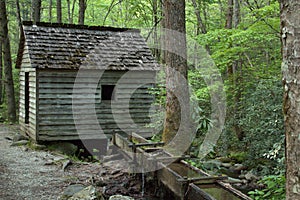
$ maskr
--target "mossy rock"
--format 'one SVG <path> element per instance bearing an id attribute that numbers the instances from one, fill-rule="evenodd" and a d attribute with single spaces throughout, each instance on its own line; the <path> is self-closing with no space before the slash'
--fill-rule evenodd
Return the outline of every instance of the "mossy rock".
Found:
<path id="1" fill-rule="evenodd" d="M 243 163 L 247 158 L 247 153 L 245 152 L 232 152 L 228 157 L 234 161 L 238 163 Z"/>
<path id="2" fill-rule="evenodd" d="M 29 141 L 27 140 L 21 140 L 14 142 L 10 145 L 13 146 L 24 146 L 29 144 Z"/>
<path id="3" fill-rule="evenodd" d="M 78 151 L 78 147 L 75 145 L 69 142 L 58 142 L 50 144 L 47 147 L 48 149 L 52 151 L 59 152 L 59 153 L 71 156 L 76 155 L 74 154 Z"/>

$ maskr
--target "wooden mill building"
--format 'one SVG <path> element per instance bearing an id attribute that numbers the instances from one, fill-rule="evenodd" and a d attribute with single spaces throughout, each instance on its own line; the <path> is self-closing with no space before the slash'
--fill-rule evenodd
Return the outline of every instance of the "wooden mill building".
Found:
<path id="1" fill-rule="evenodd" d="M 111 134 L 115 131 L 126 133 L 137 132 L 145 136 L 152 131 L 144 126 L 150 121 L 149 115 L 154 98 L 148 89 L 153 87 L 158 66 L 139 30 L 133 29 L 60 24 L 24 22 L 17 62 L 17 66 L 20 70 L 20 96 L 19 119 L 21 131 L 37 141 L 48 141 L 90 139 L 100 139 Z"/>

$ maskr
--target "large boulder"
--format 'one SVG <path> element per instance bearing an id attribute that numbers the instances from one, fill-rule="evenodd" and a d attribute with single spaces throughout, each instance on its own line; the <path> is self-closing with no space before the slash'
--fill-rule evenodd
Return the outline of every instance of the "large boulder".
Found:
<path id="1" fill-rule="evenodd" d="M 79 192 L 85 188 L 85 186 L 80 184 L 73 184 L 75 185 L 71 185 L 66 188 L 63 193 L 60 199 L 61 200 L 66 200 L 73 196 L 75 193 Z"/>
<path id="2" fill-rule="evenodd" d="M 104 200 L 103 196 L 102 195 L 98 195 L 95 187 L 91 186 L 89 186 L 76 193 L 71 197 L 67 200 Z"/>

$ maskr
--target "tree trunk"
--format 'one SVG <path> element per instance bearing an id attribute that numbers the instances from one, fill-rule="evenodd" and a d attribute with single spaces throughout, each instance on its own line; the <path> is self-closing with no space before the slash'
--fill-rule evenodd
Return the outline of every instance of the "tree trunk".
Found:
<path id="1" fill-rule="evenodd" d="M 281 0 L 281 14 L 282 46 L 283 61 L 282 66 L 284 93 L 284 102 L 283 106 L 286 143 L 286 200 L 293 200 L 300 199 L 300 131 L 300 112 L 299 114 L 300 106 L 299 102 L 300 100 L 300 37 L 300 13 L 296 11 L 300 9 L 299 1 Z"/>
<path id="2" fill-rule="evenodd" d="M 56 7 L 57 11 L 57 23 L 62 23 L 62 11 L 61 4 L 61 0 L 57 0 L 57 2 L 55 3 L 57 3 Z"/>
<path id="3" fill-rule="evenodd" d="M 2 59 L 3 61 L 2 54 L 2 40 L 0 40 L 0 51 L 1 49 L 0 54 L 0 105 L 4 104 L 3 103 L 3 98 L 2 100 L 3 94 L 3 82 L 4 84 L 3 77 L 3 64 Z"/>
<path id="4" fill-rule="evenodd" d="M 75 10 L 75 8 L 76 0 L 74 0 L 72 6 L 71 17 L 71 21 L 73 25 L 74 14 Z"/>
<path id="5" fill-rule="evenodd" d="M 154 26 L 153 40 L 154 44 L 159 44 L 158 27 L 159 21 L 160 23 L 159 18 L 158 4 L 158 0 L 152 0 L 153 8 L 153 28 Z M 160 60 L 160 56 L 161 54 L 159 48 L 155 48 L 157 49 L 154 49 L 154 56 L 159 60 Z"/>
<path id="6" fill-rule="evenodd" d="M 1 25 L 0 30 L 2 42 L 2 49 L 4 65 L 5 86 L 6 93 L 7 97 L 8 120 L 11 122 L 15 122 L 16 120 L 16 109 L 15 102 L 14 87 L 12 71 L 12 64 L 10 48 L 10 43 L 8 33 L 8 29 L 7 22 L 8 24 L 6 9 L 6 4 L 4 0 L 3 0 L 1 1 L 0 2 L 0 23 Z"/>
<path id="7" fill-rule="evenodd" d="M 41 16 L 41 0 L 33 0 L 32 2 L 33 6 L 32 4 L 33 10 L 33 15 L 32 13 L 33 18 L 33 22 L 36 23 L 36 22 L 40 22 Z"/>
<path id="8" fill-rule="evenodd" d="M 239 116 L 240 110 L 240 106 L 239 106 L 241 98 L 242 90 L 241 91 L 242 80 L 242 76 L 241 74 L 242 70 L 242 66 L 240 60 L 234 60 L 229 64 L 227 68 L 227 73 L 229 80 L 230 86 L 231 84 L 233 94 L 233 98 L 231 99 L 232 103 L 232 107 L 231 108 L 233 115 L 234 122 L 233 123 L 233 129 L 235 133 L 235 134 L 240 141 L 242 141 L 245 136 L 244 133 L 243 129 L 239 124 L 238 122 L 240 118 Z M 232 29 L 237 27 L 240 21 L 240 7 L 239 0 L 228 0 L 228 7 L 225 28 L 228 29 Z M 233 46 L 232 44 L 229 45 Z"/>
<path id="9" fill-rule="evenodd" d="M 162 19 L 161 18 L 160 25 L 161 29 L 160 30 L 160 39 L 161 53 L 160 58 L 161 58 L 160 62 L 163 64 L 165 64 L 165 55 L 166 57 L 165 53 L 166 53 L 164 49 L 165 49 L 165 37 L 166 39 L 165 34 L 163 28 L 165 28 L 166 27 L 165 22 L 165 17 L 164 4 L 161 0 L 159 6 L 160 6 Z"/>
<path id="10" fill-rule="evenodd" d="M 70 0 L 67 0 L 68 16 L 68 20 L 69 24 L 72 24 L 71 15 L 71 7 Z"/>
<path id="11" fill-rule="evenodd" d="M 233 25 L 232 26 L 233 22 L 233 0 L 228 0 L 228 5 L 227 3 L 228 7 L 227 10 L 226 21 L 225 28 L 230 29 L 232 29 Z"/>
<path id="12" fill-rule="evenodd" d="M 19 0 L 16 0 L 16 10 L 17 18 L 20 30 L 22 30 L 22 19 L 20 9 L 20 5 Z"/>
<path id="13" fill-rule="evenodd" d="M 200 5 L 198 4 L 197 4 L 196 0 L 192 0 L 192 3 L 194 8 L 194 12 L 196 16 L 197 20 L 197 28 L 196 35 L 197 37 L 200 33 L 205 34 L 207 33 L 207 29 L 205 23 L 204 25 L 203 21 L 201 17 Z M 206 51 L 207 49 L 208 54 L 210 54 L 210 47 L 207 45 L 205 45 Z M 195 51 L 198 51 L 196 46 L 197 46 L 199 45 L 195 44 Z M 205 10 L 204 8 L 203 10 Z"/>
<path id="14" fill-rule="evenodd" d="M 196 16 L 197 20 L 197 29 L 201 30 L 202 35 L 203 34 L 206 34 L 207 32 L 205 24 L 204 24 L 202 19 L 201 17 L 199 5 L 197 4 L 196 0 L 192 0 L 192 3 L 194 8 L 194 12 Z M 199 31 L 198 32 L 199 34 Z"/>
<path id="15" fill-rule="evenodd" d="M 79 0 L 79 13 L 78 24 L 84 25 L 85 14 L 86 6 L 86 0 Z"/>
<path id="16" fill-rule="evenodd" d="M 165 62 L 167 67 L 166 72 L 166 87 L 167 91 L 166 104 L 166 112 L 163 135 L 163 142 L 169 143 L 180 130 L 184 133 L 189 133 L 187 129 L 189 125 L 188 121 L 185 119 L 189 119 L 189 96 L 187 86 L 187 72 L 186 49 L 186 40 L 185 33 L 186 35 L 185 20 L 185 0 L 165 0 L 163 7 L 165 18 L 164 25 L 166 29 L 165 42 L 166 47 L 165 56 Z M 183 118 L 185 121 L 182 121 Z"/>
<path id="17" fill-rule="evenodd" d="M 52 11 L 53 1 L 51 0 L 49 0 L 49 22 L 52 22 Z"/>
<path id="18" fill-rule="evenodd" d="M 240 0 L 234 0 L 233 3 L 234 4 L 233 7 L 233 18 L 232 16 L 233 26 L 234 28 L 238 28 L 237 27 L 240 22 Z"/>

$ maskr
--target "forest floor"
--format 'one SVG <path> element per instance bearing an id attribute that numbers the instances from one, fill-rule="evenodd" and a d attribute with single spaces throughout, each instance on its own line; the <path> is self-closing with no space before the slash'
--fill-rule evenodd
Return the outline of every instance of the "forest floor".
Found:
<path id="1" fill-rule="evenodd" d="M 59 199 L 68 186 L 74 184 L 80 184 L 84 186 L 88 186 L 92 185 L 96 187 L 97 191 L 102 193 L 105 199 L 112 195 L 118 194 L 131 196 L 135 199 L 146 199 L 141 195 L 145 195 L 140 181 L 137 175 L 131 175 L 123 171 L 124 167 L 119 161 L 116 163 L 112 162 L 103 164 L 97 163 L 67 161 L 67 167 L 65 166 L 66 162 L 66 157 L 46 150 L 34 150 L 25 146 L 11 146 L 13 137 L 18 131 L 18 125 L 6 125 L 0 124 L 0 199 L 7 200 L 17 200 L 21 199 L 40 200 L 44 200 Z"/>

